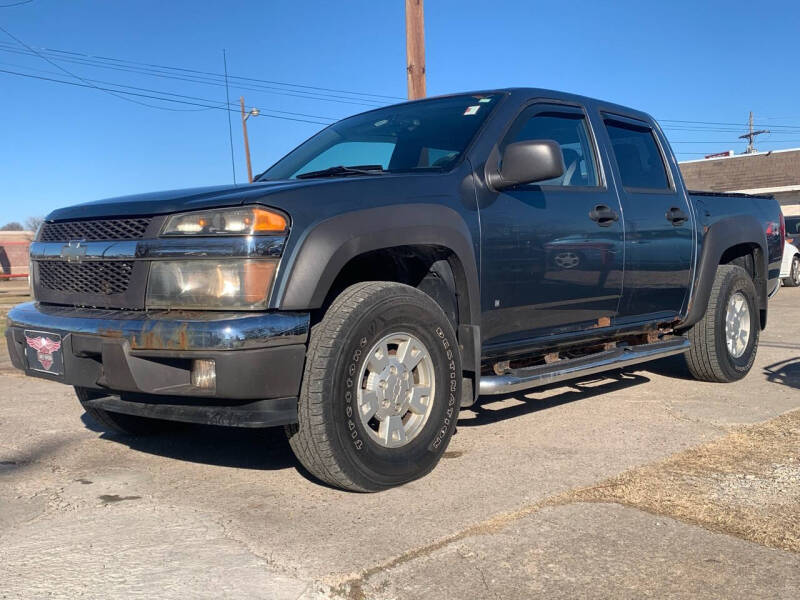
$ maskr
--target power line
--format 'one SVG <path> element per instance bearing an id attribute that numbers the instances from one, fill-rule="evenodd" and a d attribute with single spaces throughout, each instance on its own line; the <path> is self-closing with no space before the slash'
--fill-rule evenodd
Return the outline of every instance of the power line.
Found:
<path id="1" fill-rule="evenodd" d="M 58 60 L 80 65 L 130 73 L 207 85 L 224 86 L 224 75 L 213 74 L 217 79 L 180 74 L 167 73 L 150 69 L 145 69 L 133 67 L 117 66 L 69 58 L 58 58 Z M 362 98 L 352 98 L 327 94 L 323 95 L 311 95 L 311 93 L 300 90 L 289 90 L 258 84 L 247 84 L 235 83 L 236 88 L 239 89 L 312 100 L 373 107 L 383 106 L 385 104 Z M 29 56 L 33 54 L 14 47 L 4 47 L 0 41 L 0 51 Z"/>
<path id="2" fill-rule="evenodd" d="M 97 84 L 103 84 L 121 88 L 131 89 L 142 92 L 148 92 L 192 100 L 197 100 L 214 104 L 216 101 L 205 98 L 149 88 L 134 86 L 96 79 L 87 79 L 87 81 Z M 264 110 L 275 113 L 306 117 L 330 121 L 330 122 L 338 120 L 338 118 L 317 115 L 305 113 L 301 113 L 270 108 L 265 108 L 261 110 Z M 0 65 L 10 66 L 46 74 L 58 74 L 51 71 L 40 69 L 35 69 L 21 65 L 11 63 L 7 63 L 0 61 Z M 5 71 L 0 69 L 0 71 L 23 76 L 28 76 L 29 74 L 16 71 Z M 230 102 L 229 106 L 234 106 L 235 102 Z M 51 80 L 55 82 L 62 82 L 62 80 Z M 121 89 L 119 93 L 124 93 Z"/>
<path id="3" fill-rule="evenodd" d="M 197 102 L 168 98 L 155 95 L 104 88 L 94 85 L 62 80 L 30 74 L 22 73 L 4 69 L 0 69 L 0 73 L 4 73 L 29 78 L 79 87 L 90 88 L 122 94 L 159 100 L 174 103 L 194 106 L 209 109 L 226 110 L 230 112 L 237 112 L 223 104 L 213 105 L 204 104 Z M 261 116 L 278 119 L 322 125 L 328 125 L 331 123 L 269 114 L 262 111 Z M 210 100 L 206 102 L 214 102 Z"/>
<path id="4" fill-rule="evenodd" d="M 21 0 L 21 1 L 9 4 L 2 4 L 1 3 L 0 8 L 6 8 L 18 6 L 26 4 L 33 2 L 33 0 Z"/>
<path id="5" fill-rule="evenodd" d="M 330 88 L 269 80 L 239 76 L 230 75 L 230 79 L 241 79 L 278 85 L 349 94 L 397 100 L 405 100 L 405 98 L 395 96 Z M 220 76 L 220 74 L 206 71 L 141 62 L 115 58 L 90 55 L 76 52 L 49 48 L 44 50 L 57 53 L 62 53 L 76 55 L 96 60 L 104 60 L 159 68 L 164 69 L 176 70 L 200 74 L 216 76 Z"/>
<path id="6" fill-rule="evenodd" d="M 229 109 L 227 113 L 228 126 L 229 130 L 230 147 L 230 151 L 232 167 L 233 182 L 236 186 L 236 176 L 234 154 L 232 131 L 231 112 Z M 230 106 L 230 101 L 228 83 L 226 51 L 227 50 L 223 49 L 223 57 L 225 77 L 225 81 L 226 103 L 229 108 Z"/>
<path id="7" fill-rule="evenodd" d="M 189 110 L 197 110 L 199 109 L 182 109 L 166 107 L 154 105 L 129 98 L 121 96 L 113 91 L 96 86 L 85 80 L 79 76 L 64 68 L 52 61 L 48 58 L 38 53 L 24 42 L 12 34 L 0 25 L 0 30 L 12 39 L 35 54 L 40 58 L 44 60 L 70 76 L 82 82 L 87 86 L 109 94 L 123 100 L 152 108 L 177 112 L 183 112 Z M 207 107 L 199 110 L 204 110 L 212 107 Z"/>
<path id="8" fill-rule="evenodd" d="M 153 63 L 147 63 L 107 57 L 95 56 L 83 53 L 55 49 L 39 48 L 43 53 L 51 55 L 55 60 L 59 60 L 104 68 L 115 68 L 140 72 L 159 73 L 164 74 L 163 71 L 177 71 L 196 78 L 200 75 L 220 79 L 225 78 L 223 74 L 207 71 L 177 67 Z M 400 97 L 369 93 L 276 81 L 244 76 L 229 75 L 229 80 L 239 80 L 256 83 L 283 86 L 287 88 L 301 88 L 295 89 L 271 88 L 277 90 L 307 94 L 323 92 L 331 92 L 362 98 L 350 98 L 342 96 L 327 94 L 320 94 L 326 97 L 353 100 L 357 99 L 368 100 L 375 103 L 377 98 L 392 100 L 404 100 Z M 63 56 L 53 57 L 52 54 L 68 55 L 68 57 Z M 118 63 L 114 65 L 105 64 L 108 62 Z M 301 90 L 314 90 L 311 92 L 306 92 Z"/>

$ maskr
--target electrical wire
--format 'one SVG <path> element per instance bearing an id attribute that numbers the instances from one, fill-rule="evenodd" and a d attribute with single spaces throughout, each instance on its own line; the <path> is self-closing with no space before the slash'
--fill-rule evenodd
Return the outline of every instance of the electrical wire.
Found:
<path id="1" fill-rule="evenodd" d="M 236 89 L 246 90 L 305 99 L 372 107 L 385 106 L 383 104 L 370 101 L 365 103 L 359 99 L 345 99 L 345 97 L 328 95 L 324 96 L 314 95 L 297 90 L 288 91 L 283 89 L 257 84 L 236 84 Z M 220 87 L 224 86 L 224 79 L 214 79 L 165 73 L 152 70 L 122 67 L 100 64 L 100 65 L 79 60 L 59 59 L 68 62 L 85 66 L 94 67 L 143 75 L 188 82 L 192 83 L 212 85 Z M 0 51 L 28 56 L 33 54 L 15 48 L 0 47 Z"/>
<path id="2" fill-rule="evenodd" d="M 205 109 L 227 110 L 234 113 L 239 112 L 223 104 L 215 105 L 210 105 L 178 99 L 166 98 L 152 94 L 148 94 L 103 88 L 95 85 L 62 80 L 17 72 L 5 69 L 0 69 L 0 73 L 4 73 L 29 78 L 79 87 L 91 88 L 99 90 L 140 97 L 159 100 L 167 102 L 196 106 Z M 322 125 L 329 125 L 330 123 L 326 122 L 275 115 L 266 112 L 262 112 L 258 115 L 271 118 Z M 210 100 L 207 102 L 214 102 Z"/>
<path id="3" fill-rule="evenodd" d="M 164 95 L 193 100 L 198 100 L 214 104 L 216 101 L 205 98 L 149 88 L 134 86 L 103 80 L 90 79 L 86 80 L 95 84 L 102 84 L 144 92 L 149 92 Z M 263 108 L 262 110 L 277 113 L 307 117 L 315 119 L 326 120 L 330 122 L 338 120 L 338 118 L 317 115 L 305 113 L 301 113 L 270 108 Z M 36 69 L 22 65 L 0 61 L 0 65 L 8 66 L 51 75 L 59 75 L 52 71 L 41 69 Z M 27 75 L 18 71 L 7 71 L 8 73 L 22 75 Z M 240 106 L 236 103 L 228 102 L 228 106 L 235 107 Z M 240 112 L 236 110 L 233 112 Z"/>
<path id="4" fill-rule="evenodd" d="M 230 75 L 230 79 L 240 79 L 257 82 L 324 91 L 342 93 L 394 100 L 404 100 L 407 98 L 395 96 L 330 88 L 269 80 L 247 77 Z M 115 58 L 89 55 L 88 54 L 49 48 L 44 50 L 56 53 L 61 53 L 75 55 L 97 60 L 103 60 L 166 69 L 182 71 L 206 75 L 219 76 L 219 74 L 211 72 L 177 67 L 167 66 L 158 64 L 141 62 Z"/>
<path id="5" fill-rule="evenodd" d="M 81 77 L 62 67 L 46 57 L 38 53 L 24 42 L 12 34 L 0 25 L 0 30 L 12 39 L 44 60 L 70 76 L 84 83 L 86 87 L 90 87 L 129 102 L 152 108 L 177 112 L 207 110 L 214 107 L 206 107 L 198 109 L 184 109 L 160 106 L 151 104 L 122 96 L 110 90 L 96 86 L 85 80 Z"/>
<path id="6" fill-rule="evenodd" d="M 154 68 L 150 68 L 151 63 L 135 63 L 131 61 L 116 60 L 120 63 L 144 64 L 146 68 L 121 64 L 109 64 L 101 62 L 94 58 L 57 57 L 51 56 L 54 51 L 45 49 L 44 53 L 56 60 L 93 67 L 201 83 L 220 85 L 224 83 L 224 74 L 158 65 Z M 305 88 L 313 88 L 313 86 L 275 82 L 256 78 L 230 75 L 229 80 L 240 80 L 247 83 L 235 83 L 237 87 L 244 89 L 252 89 L 267 90 L 284 95 L 305 98 L 371 106 L 381 106 L 387 103 L 371 98 L 358 96 L 361 92 L 350 92 L 343 90 L 333 90 L 329 88 L 315 88 L 321 90 L 352 94 L 357 96 L 348 96 L 277 87 L 274 85 L 293 86 Z M 25 52 L 14 46 L 7 45 L 0 42 L 0 51 L 26 55 L 30 56 L 31 52 Z M 387 96 L 388 99 L 397 100 L 401 98 Z M 71 54 L 79 54 L 63 51 L 56 51 Z M 200 75 L 191 75 L 195 73 Z"/>

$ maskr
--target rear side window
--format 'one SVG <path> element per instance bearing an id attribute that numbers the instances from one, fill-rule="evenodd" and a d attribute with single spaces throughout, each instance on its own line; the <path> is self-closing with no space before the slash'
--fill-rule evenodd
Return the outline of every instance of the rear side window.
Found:
<path id="1" fill-rule="evenodd" d="M 512 128 L 504 142 L 503 147 L 510 143 L 531 140 L 554 140 L 560 145 L 564 161 L 565 172 L 561 177 L 536 183 L 537 186 L 586 187 L 594 187 L 599 185 L 595 158 L 589 136 L 585 119 L 582 113 L 557 110 L 543 112 L 541 107 L 537 107 L 522 115 Z"/>
<path id="2" fill-rule="evenodd" d="M 669 189 L 670 187 L 663 159 L 651 129 L 615 120 L 607 119 L 605 122 L 621 177 L 623 187 L 637 189 Z"/>

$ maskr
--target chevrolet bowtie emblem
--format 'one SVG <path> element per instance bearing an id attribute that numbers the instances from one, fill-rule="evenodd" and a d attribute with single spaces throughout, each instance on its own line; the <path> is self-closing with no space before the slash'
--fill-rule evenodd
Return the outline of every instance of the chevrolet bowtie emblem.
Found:
<path id="1" fill-rule="evenodd" d="M 86 246 L 81 244 L 81 241 L 74 240 L 63 246 L 60 253 L 61 258 L 70 263 L 79 263 L 86 254 L 87 250 Z"/>

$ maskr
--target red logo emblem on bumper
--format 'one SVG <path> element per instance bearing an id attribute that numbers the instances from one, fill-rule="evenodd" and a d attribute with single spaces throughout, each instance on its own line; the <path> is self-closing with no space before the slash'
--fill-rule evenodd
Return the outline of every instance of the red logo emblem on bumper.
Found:
<path id="1" fill-rule="evenodd" d="M 37 359 L 45 370 L 49 370 L 53 363 L 53 353 L 58 351 L 61 346 L 61 342 L 49 339 L 43 336 L 35 337 L 30 337 L 26 336 L 27 345 L 37 351 Z"/>

